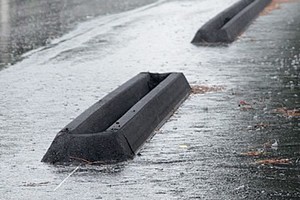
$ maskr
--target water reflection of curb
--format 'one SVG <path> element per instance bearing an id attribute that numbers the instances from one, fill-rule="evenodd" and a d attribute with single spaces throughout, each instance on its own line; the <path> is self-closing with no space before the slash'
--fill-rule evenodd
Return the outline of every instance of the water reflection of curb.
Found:
<path id="1" fill-rule="evenodd" d="M 88 161 L 120 161 L 132 158 L 147 139 L 152 135 L 154 130 L 162 125 L 185 99 L 190 93 L 191 89 L 186 79 L 182 73 L 170 73 L 162 74 L 140 73 L 103 98 L 85 111 L 58 133 L 42 160 L 44 162 L 55 163 L 68 162 L 74 159 Z"/>
<path id="2" fill-rule="evenodd" d="M 241 0 L 225 10 L 220 13 L 216 16 L 210 20 L 199 29 L 196 34 L 191 43 L 229 43 L 234 41 L 238 35 L 240 35 L 242 31 L 246 29 L 246 28 L 271 1 L 272 0 Z"/>

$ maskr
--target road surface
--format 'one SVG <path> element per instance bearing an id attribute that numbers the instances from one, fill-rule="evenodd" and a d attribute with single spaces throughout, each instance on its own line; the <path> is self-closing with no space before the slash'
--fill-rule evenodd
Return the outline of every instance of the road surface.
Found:
<path id="1" fill-rule="evenodd" d="M 199 27 L 226 7 L 236 1 L 230 0 L 187 0 L 157 2 L 128 11 L 96 17 L 81 23 L 73 30 L 52 40 L 46 45 L 24 54 L 21 61 L 0 71 L 0 156 L 1 162 L 0 191 L 1 199 L 138 199 L 300 199 L 300 166 L 299 159 L 300 139 L 299 135 L 300 123 L 297 111 L 300 106 L 299 98 L 300 26 L 300 2 L 296 1 L 279 5 L 281 9 L 276 9 L 267 14 L 261 16 L 231 45 L 214 47 L 194 46 L 190 42 Z M 161 72 L 179 71 L 184 73 L 191 85 L 198 90 L 197 94 L 192 94 L 174 114 L 170 119 L 141 150 L 139 155 L 130 161 L 113 165 L 92 166 L 88 165 L 74 166 L 53 166 L 39 162 L 58 131 L 86 109 L 125 81 L 142 71 Z M 278 143 L 276 147 L 266 145 L 276 139 Z M 74 174 L 68 177 L 77 168 Z"/>

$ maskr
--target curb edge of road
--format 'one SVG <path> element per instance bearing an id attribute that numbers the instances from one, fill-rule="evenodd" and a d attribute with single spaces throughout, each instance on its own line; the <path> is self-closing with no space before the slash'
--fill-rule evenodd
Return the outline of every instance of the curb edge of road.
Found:
<path id="1" fill-rule="evenodd" d="M 183 73 L 163 73 L 163 74 L 143 72 L 138 74 L 97 102 L 81 114 L 58 133 L 44 156 L 41 162 L 54 163 L 65 163 L 77 161 L 82 161 L 97 162 L 95 161 L 116 162 L 123 161 L 134 157 L 134 156 L 145 142 L 149 138 L 153 135 L 155 130 L 162 126 L 165 122 L 183 102 L 189 96 L 191 89 Z"/>
<path id="2" fill-rule="evenodd" d="M 216 43 L 230 43 L 234 41 L 249 25 L 259 14 L 272 0 L 240 0 L 214 17 L 202 26 L 197 32 L 191 42 L 191 43 L 195 44 Z"/>

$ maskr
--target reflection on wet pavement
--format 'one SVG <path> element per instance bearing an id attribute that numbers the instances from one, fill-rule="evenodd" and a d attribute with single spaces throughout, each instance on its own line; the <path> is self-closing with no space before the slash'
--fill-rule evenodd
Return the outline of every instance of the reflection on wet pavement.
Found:
<path id="1" fill-rule="evenodd" d="M 107 15 L 122 12 L 128 10 L 154 2 L 157 0 L 111 0 L 108 2 L 104 0 L 91 0 L 87 1 L 81 0 L 74 0 L 70 1 L 66 0 L 33 0 L 29 1 L 15 0 L 0 0 L 0 7 L 1 11 L 0 20 L 0 68 L 4 66 L 12 64 L 20 60 L 22 54 L 33 49 L 46 45 L 53 39 L 61 36 L 72 29 L 80 22 L 88 20 L 100 15 Z"/>
<path id="2" fill-rule="evenodd" d="M 96 18 L 79 25 L 77 29 L 51 42 L 53 46 L 29 53 L 24 60 L 0 72 L 0 134 L 1 179 L 0 192 L 5 199 L 23 199 L 27 197 L 38 199 L 60 199 L 66 197 L 76 199 L 250 199 L 300 199 L 300 136 L 299 106 L 300 12 L 300 1 L 282 4 L 280 8 L 258 18 L 236 42 L 229 46 L 217 47 L 198 47 L 189 43 L 198 28 L 226 6 L 236 1 L 230 0 L 208 0 L 198 1 L 185 1 L 170 1 L 143 9 L 138 9 L 124 13 Z M 57 191 L 52 191 L 78 166 L 51 166 L 39 162 L 57 132 L 75 117 L 96 101 L 140 71 L 164 72 L 173 71 L 183 71 L 191 84 L 197 87 L 199 92 L 192 94 L 150 141 L 146 143 L 134 160 L 114 165 L 82 165 Z"/>

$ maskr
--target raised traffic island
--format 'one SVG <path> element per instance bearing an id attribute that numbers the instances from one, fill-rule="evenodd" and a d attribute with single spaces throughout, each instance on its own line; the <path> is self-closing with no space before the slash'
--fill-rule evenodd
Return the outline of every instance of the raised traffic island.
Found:
<path id="1" fill-rule="evenodd" d="M 234 41 L 247 27 L 272 0 L 241 0 L 239 1 L 223 11 L 210 20 L 199 29 L 191 42 L 195 44 L 200 43 L 198 44 L 213 43 L 230 43 Z"/>
<path id="2" fill-rule="evenodd" d="M 53 163 L 65 163 L 82 160 L 92 162 L 98 161 L 111 162 L 118 162 L 133 158 L 138 151 L 148 138 L 150 138 L 156 129 L 163 125 L 164 123 L 188 96 L 191 89 L 185 77 L 182 73 L 166 73 L 162 74 L 154 73 L 140 73 L 122 85 L 94 104 L 66 126 L 57 134 L 48 150 L 42 159 L 42 162 Z"/>

